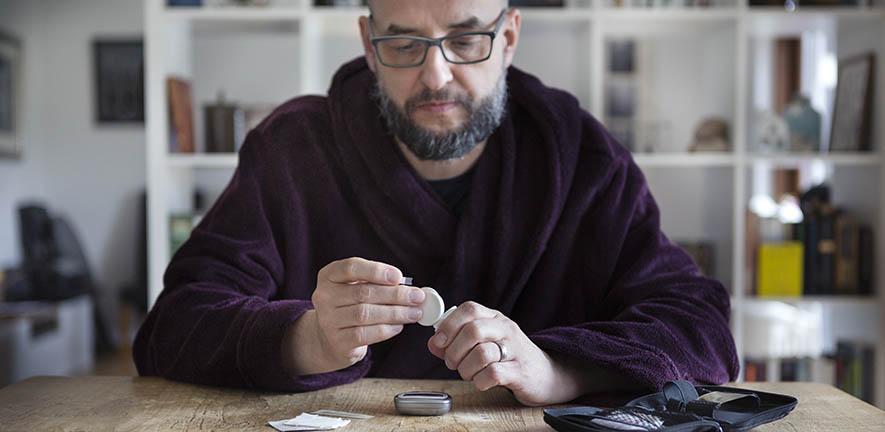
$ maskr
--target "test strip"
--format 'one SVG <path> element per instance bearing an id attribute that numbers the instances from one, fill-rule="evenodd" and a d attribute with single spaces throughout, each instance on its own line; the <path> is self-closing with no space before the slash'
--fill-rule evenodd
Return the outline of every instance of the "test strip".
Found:
<path id="1" fill-rule="evenodd" d="M 402 277 L 400 281 L 400 285 L 412 285 L 413 281 L 413 278 L 409 277 Z"/>
<path id="2" fill-rule="evenodd" d="M 324 416 L 328 416 L 344 418 L 351 419 L 370 419 L 374 416 L 358 413 L 354 413 L 334 410 L 322 409 L 321 410 L 313 411 L 309 413 L 312 414 Z"/>

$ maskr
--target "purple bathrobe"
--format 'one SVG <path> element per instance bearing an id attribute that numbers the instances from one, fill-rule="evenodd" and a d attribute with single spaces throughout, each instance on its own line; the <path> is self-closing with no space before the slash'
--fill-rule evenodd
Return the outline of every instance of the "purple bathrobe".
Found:
<path id="1" fill-rule="evenodd" d="M 376 78 L 361 57 L 340 68 L 326 97 L 306 96 L 286 102 L 248 136 L 239 156 L 239 166 L 226 190 L 171 261 L 164 278 L 164 289 L 137 335 L 133 354 L 140 374 L 205 384 L 297 392 L 315 390 L 368 377 L 459 379 L 425 347 L 433 328 L 407 324 L 401 334 L 371 347 L 365 359 L 343 370 L 307 376 L 288 376 L 281 366 L 281 347 L 284 330 L 310 308 L 318 270 L 336 259 L 361 257 L 394 265 L 413 278 L 416 286 L 433 286 L 449 306 L 472 300 L 505 313 L 542 349 L 617 372 L 653 390 L 674 379 L 719 384 L 737 377 L 738 361 L 729 326 L 729 297 L 721 283 L 701 276 L 689 256 L 668 240 L 660 229 L 659 211 L 642 174 L 625 149 L 567 93 L 544 86 L 538 79 L 512 67 L 507 72 L 510 97 L 506 115 L 477 163 L 464 213 L 458 218 L 406 161 L 385 127 L 369 94 Z"/>

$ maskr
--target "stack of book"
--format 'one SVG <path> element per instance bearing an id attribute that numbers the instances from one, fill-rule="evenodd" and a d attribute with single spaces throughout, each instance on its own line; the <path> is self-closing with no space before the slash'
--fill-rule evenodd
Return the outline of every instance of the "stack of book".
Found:
<path id="1" fill-rule="evenodd" d="M 874 404 L 875 382 L 875 351 L 873 346 L 867 344 L 847 341 L 839 341 L 836 346 L 835 361 L 835 385 L 841 389 L 869 403 Z"/>
<path id="2" fill-rule="evenodd" d="M 774 381 L 797 382 L 816 382 L 833 385 L 856 397 L 873 404 L 875 389 L 875 350 L 873 346 L 865 343 L 843 340 L 836 342 L 835 352 L 821 357 L 798 357 L 777 359 L 773 361 L 755 358 L 745 358 L 743 374 L 746 382 Z"/>
<path id="3" fill-rule="evenodd" d="M 762 296 L 873 295 L 874 244 L 875 238 L 871 228 L 858 222 L 849 212 L 831 204 L 829 188 L 824 184 L 806 191 L 800 199 L 803 218 L 801 223 L 786 226 L 784 238 L 780 241 L 763 242 L 755 248 L 755 295 Z"/>
<path id="4" fill-rule="evenodd" d="M 871 295 L 873 282 L 873 248 L 874 238 L 871 228 L 859 224 L 849 213 L 826 202 L 816 202 L 812 201 L 803 205 L 804 222 L 797 228 L 797 240 L 802 241 L 804 249 L 804 276 L 803 295 Z"/>

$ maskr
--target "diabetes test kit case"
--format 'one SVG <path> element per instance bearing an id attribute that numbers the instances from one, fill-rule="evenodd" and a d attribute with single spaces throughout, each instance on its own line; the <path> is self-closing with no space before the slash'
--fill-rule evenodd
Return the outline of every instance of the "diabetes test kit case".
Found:
<path id="1" fill-rule="evenodd" d="M 683 431 L 688 432 L 715 431 L 732 432 L 746 431 L 763 424 L 783 418 L 794 409 L 799 400 L 791 396 L 730 387 L 714 386 L 695 386 L 687 381 L 671 381 L 664 386 L 663 391 L 637 398 L 618 408 L 575 407 L 544 410 L 544 421 L 560 432 L 609 431 Z"/>

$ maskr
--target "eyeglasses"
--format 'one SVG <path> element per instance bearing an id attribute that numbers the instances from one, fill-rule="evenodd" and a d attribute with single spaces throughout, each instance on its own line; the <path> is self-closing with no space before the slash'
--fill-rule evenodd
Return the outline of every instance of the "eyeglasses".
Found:
<path id="1" fill-rule="evenodd" d="M 504 8 L 498 17 L 493 31 L 460 33 L 439 38 L 428 38 L 417 36 L 374 36 L 374 24 L 370 15 L 370 41 L 373 45 L 379 61 L 385 66 L 395 68 L 408 68 L 422 65 L 425 61 L 430 46 L 438 46 L 447 62 L 455 64 L 473 64 L 488 60 L 491 56 L 494 39 L 504 22 L 509 8 Z"/>

